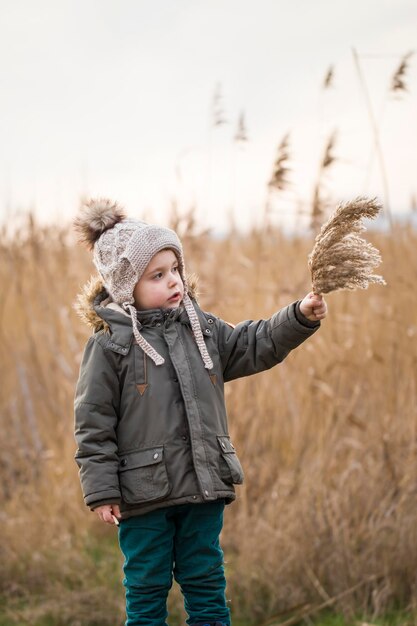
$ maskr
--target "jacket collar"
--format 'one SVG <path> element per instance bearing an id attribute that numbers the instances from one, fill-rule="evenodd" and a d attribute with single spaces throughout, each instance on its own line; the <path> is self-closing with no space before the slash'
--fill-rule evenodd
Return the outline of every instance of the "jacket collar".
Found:
<path id="1" fill-rule="evenodd" d="M 92 307 L 98 319 L 97 320 L 94 327 L 94 332 L 103 329 L 111 334 L 113 342 L 124 347 L 130 347 L 133 335 L 131 317 L 127 314 L 122 307 L 111 301 L 107 291 L 104 287 L 95 297 L 92 304 Z"/>
<path id="2" fill-rule="evenodd" d="M 184 308 L 180 306 L 174 309 L 167 309 L 161 308 L 153 309 L 142 311 L 137 311 L 137 318 L 139 327 L 142 326 L 155 326 L 164 322 L 169 319 L 173 321 L 179 318 Z"/>

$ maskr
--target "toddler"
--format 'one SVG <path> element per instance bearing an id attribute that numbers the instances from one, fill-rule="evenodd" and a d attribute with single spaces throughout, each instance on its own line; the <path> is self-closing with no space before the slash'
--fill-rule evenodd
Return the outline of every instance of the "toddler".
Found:
<path id="1" fill-rule="evenodd" d="M 189 626 L 230 626 L 230 616 L 226 601 L 223 555 L 219 542 L 224 506 L 235 499 L 235 486 L 243 483 L 243 472 L 234 446 L 229 436 L 224 397 L 224 382 L 272 368 L 317 330 L 327 311 L 324 299 L 311 293 L 274 314 L 269 320 L 245 321 L 234 327 L 199 307 L 191 284 L 187 282 L 182 246 L 174 231 L 128 218 L 117 203 L 99 197 L 84 204 L 74 224 L 82 239 L 92 250 L 99 275 L 88 283 L 78 301 L 78 313 L 94 330 L 84 350 L 75 397 L 75 420 L 76 456 L 85 503 L 104 523 L 119 524 L 119 544 L 124 557 L 124 583 L 126 590 L 126 626 L 165 626 L 167 617 L 166 600 L 174 577 L 182 590 Z"/>

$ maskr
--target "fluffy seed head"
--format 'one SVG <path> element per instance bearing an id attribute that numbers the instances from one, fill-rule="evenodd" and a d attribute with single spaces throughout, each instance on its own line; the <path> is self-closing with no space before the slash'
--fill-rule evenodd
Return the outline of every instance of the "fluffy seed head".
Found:
<path id="1" fill-rule="evenodd" d="M 79 214 L 74 220 L 74 228 L 79 235 L 79 241 L 84 244 L 91 250 L 95 243 L 106 230 L 113 228 L 115 224 L 124 220 L 126 217 L 124 210 L 117 202 L 106 198 L 99 197 L 97 198 L 92 198 L 82 203 Z"/>
<path id="2" fill-rule="evenodd" d="M 362 231 L 366 230 L 362 223 L 363 218 L 375 218 L 381 209 L 381 204 L 376 198 L 358 197 L 353 200 L 339 205 L 336 210 L 322 227 L 315 240 L 315 245 L 309 257 L 309 267 L 311 272 L 313 292 L 317 294 L 326 294 L 336 290 L 345 289 L 353 290 L 359 288 L 366 289 L 370 283 L 386 284 L 382 277 L 372 273 L 382 260 L 379 251 L 369 243 L 358 235 Z"/>

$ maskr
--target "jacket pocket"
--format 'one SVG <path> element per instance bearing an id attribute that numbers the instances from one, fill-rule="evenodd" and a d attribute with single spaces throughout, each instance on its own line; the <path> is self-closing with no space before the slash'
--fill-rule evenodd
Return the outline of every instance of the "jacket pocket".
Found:
<path id="1" fill-rule="evenodd" d="M 151 501 L 163 498 L 169 493 L 171 488 L 166 469 L 163 446 L 159 446 L 143 450 L 134 451 L 120 456 L 119 471 L 119 480 L 123 500 L 129 504 L 133 504 Z"/>
<path id="2" fill-rule="evenodd" d="M 242 484 L 244 479 L 244 473 L 234 447 L 230 440 L 230 436 L 217 436 L 218 443 L 222 454 L 221 459 L 225 460 L 225 463 L 221 463 L 220 470 L 222 480 L 226 482 L 231 482 L 234 484 Z"/>

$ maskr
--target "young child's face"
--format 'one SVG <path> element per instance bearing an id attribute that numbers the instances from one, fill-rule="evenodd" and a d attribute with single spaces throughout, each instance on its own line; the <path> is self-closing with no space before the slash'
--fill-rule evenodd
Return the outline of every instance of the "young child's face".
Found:
<path id="1" fill-rule="evenodd" d="M 156 308 L 177 308 L 181 303 L 184 293 L 184 286 L 179 271 L 178 259 L 172 250 L 167 249 L 161 251 L 154 256 L 148 265 L 144 273 L 136 285 L 133 294 L 135 305 L 138 310 L 144 310 Z"/>

